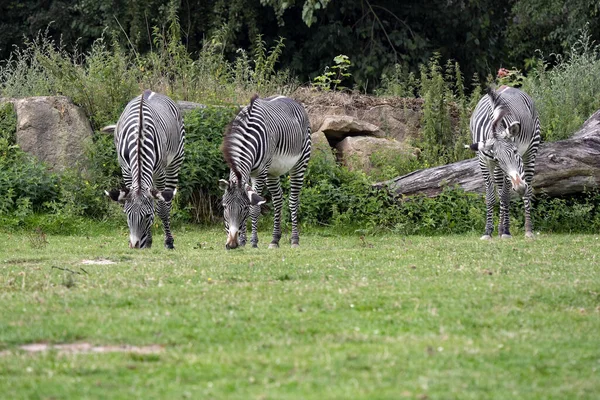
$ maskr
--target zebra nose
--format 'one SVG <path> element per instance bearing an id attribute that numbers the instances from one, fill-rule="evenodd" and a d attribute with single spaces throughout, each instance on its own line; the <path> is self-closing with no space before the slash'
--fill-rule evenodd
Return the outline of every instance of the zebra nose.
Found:
<path id="1" fill-rule="evenodd" d="M 140 248 L 140 244 L 139 240 L 135 242 L 135 245 L 134 243 L 130 241 L 129 246 L 131 248 L 139 249 Z"/>
<path id="2" fill-rule="evenodd" d="M 226 249 L 234 249 L 238 247 L 238 231 L 234 231 L 233 234 L 230 232 L 228 232 L 227 242 L 226 243 Z"/>
<path id="3" fill-rule="evenodd" d="M 513 188 L 516 192 L 522 195 L 526 191 L 527 187 L 527 186 L 526 182 L 518 175 L 514 175 L 516 176 L 511 177 L 511 180 Z"/>

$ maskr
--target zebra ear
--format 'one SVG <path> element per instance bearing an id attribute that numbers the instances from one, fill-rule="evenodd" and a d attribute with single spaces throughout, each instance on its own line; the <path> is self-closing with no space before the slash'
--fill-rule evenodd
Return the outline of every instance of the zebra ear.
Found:
<path id="1" fill-rule="evenodd" d="M 114 201 L 121 202 L 125 201 L 128 197 L 129 193 L 129 188 L 125 188 L 120 190 L 119 189 L 115 189 L 108 191 L 103 192 Z"/>
<path id="2" fill-rule="evenodd" d="M 471 150 L 476 152 L 477 151 L 482 147 L 482 143 L 480 142 L 476 142 L 478 143 L 473 143 L 470 145 L 465 145 L 465 147 L 470 149 Z"/>
<path id="3" fill-rule="evenodd" d="M 245 189 L 247 194 L 250 201 L 250 205 L 254 206 L 263 204 L 267 201 L 264 198 L 257 194 L 254 190 L 250 185 L 246 184 Z"/>
<path id="4" fill-rule="evenodd" d="M 156 189 L 152 189 L 151 192 L 153 198 L 166 202 L 170 202 L 172 200 L 175 195 L 177 191 L 176 187 L 174 190 L 168 189 L 162 190 L 164 191 L 159 191 Z"/>
<path id="5" fill-rule="evenodd" d="M 228 189 L 230 185 L 229 181 L 228 181 L 224 179 L 220 179 L 219 182 L 219 188 L 224 191 Z"/>
<path id="6" fill-rule="evenodd" d="M 520 133 L 520 123 L 517 121 L 515 121 L 511 123 L 508 129 L 509 133 L 509 136 L 514 137 Z"/>
<path id="7" fill-rule="evenodd" d="M 116 129 L 116 125 L 110 125 L 103 127 L 100 131 L 104 133 L 108 133 L 110 134 L 114 133 L 115 129 Z"/>

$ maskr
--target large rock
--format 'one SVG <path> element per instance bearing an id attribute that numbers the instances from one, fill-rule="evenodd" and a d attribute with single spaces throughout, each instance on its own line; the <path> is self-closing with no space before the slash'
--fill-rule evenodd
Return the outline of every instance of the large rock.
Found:
<path id="1" fill-rule="evenodd" d="M 339 115 L 335 116 L 327 116 L 324 120 L 319 130 L 324 133 L 331 145 L 335 146 L 347 137 L 352 136 L 365 136 L 384 137 L 384 132 L 379 127 L 351 116 L 343 115 Z"/>
<path id="2" fill-rule="evenodd" d="M 70 102 L 68 98 L 61 96 L 46 96 L 10 100 L 14 105 L 17 115 L 17 125 L 16 140 L 21 149 L 35 156 L 41 161 L 45 163 L 54 171 L 59 171 L 69 167 L 82 167 L 86 162 L 85 151 L 91 140 L 93 133 L 88 119 L 83 110 Z"/>
<path id="3" fill-rule="evenodd" d="M 411 147 L 404 143 L 392 139 L 363 136 L 352 137 L 350 135 L 336 145 L 338 158 L 351 169 L 359 169 L 369 173 L 374 166 L 374 162 L 381 164 L 393 164 L 397 163 L 399 159 L 405 159 L 411 157 L 415 157 L 415 154 L 418 150 Z M 377 160 L 372 157 L 376 154 Z"/>

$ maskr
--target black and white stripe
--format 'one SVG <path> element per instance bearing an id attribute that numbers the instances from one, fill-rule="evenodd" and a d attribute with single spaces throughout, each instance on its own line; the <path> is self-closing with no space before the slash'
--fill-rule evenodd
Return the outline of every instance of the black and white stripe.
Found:
<path id="1" fill-rule="evenodd" d="M 485 181 L 487 211 L 485 232 L 481 239 L 490 239 L 493 231 L 493 211 L 496 200 L 496 187 L 500 192 L 500 217 L 498 232 L 502 237 L 510 237 L 509 222 L 510 188 L 514 190 L 523 197 L 525 217 L 525 236 L 533 239 L 533 229 L 530 215 L 531 201 L 533 193 L 531 185 L 535 167 L 535 159 L 540 143 L 540 121 L 532 100 L 528 95 L 519 89 L 503 86 L 497 91 L 490 89 L 477 105 L 470 120 L 470 127 L 474 144 L 470 146 L 472 150 L 478 151 L 479 164 Z"/>
<path id="2" fill-rule="evenodd" d="M 261 99 L 254 96 L 249 105 L 240 111 L 225 134 L 223 145 L 223 154 L 231 170 L 229 180 L 220 180 L 220 186 L 224 191 L 223 201 L 225 225 L 228 236 L 226 247 L 233 248 L 246 243 L 246 219 L 250 213 L 252 221 L 252 246 L 256 247 L 258 242 L 257 229 L 260 205 L 266 201 L 259 195 L 266 185 L 271 194 L 274 207 L 274 223 L 273 238 L 269 247 L 278 247 L 281 236 L 281 215 L 283 200 L 280 176 L 289 172 L 290 178 L 290 189 L 289 202 L 292 224 L 291 242 L 293 247 L 299 246 L 299 238 L 297 216 L 300 192 L 311 151 L 310 127 L 308 116 L 303 106 L 290 98 L 279 96 Z"/>
<path id="3" fill-rule="evenodd" d="M 178 106 L 166 96 L 147 90 L 143 94 L 130 101 L 121 115 L 116 125 L 105 127 L 104 131 L 114 130 L 114 138 L 125 185 L 124 189 L 106 192 L 113 200 L 123 202 L 130 232 L 130 247 L 137 248 L 151 247 L 152 242 L 151 227 L 154 220 L 154 200 L 157 200 L 158 213 L 163 223 L 165 235 L 165 247 L 173 249 L 173 242 L 169 217 L 173 198 L 175 194 L 179 171 L 184 155 L 184 140 L 185 134 L 183 120 Z"/>

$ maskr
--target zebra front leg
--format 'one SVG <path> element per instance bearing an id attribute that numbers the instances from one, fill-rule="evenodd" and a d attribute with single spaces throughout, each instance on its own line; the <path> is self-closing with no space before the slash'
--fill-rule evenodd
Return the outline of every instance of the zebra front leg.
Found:
<path id="1" fill-rule="evenodd" d="M 251 236 L 251 243 L 253 248 L 258 248 L 258 222 L 261 212 L 261 208 L 260 204 L 255 206 L 250 206 L 251 226 L 252 231 Z M 252 186 L 256 193 L 261 194 L 263 190 L 266 177 L 266 174 L 261 174 L 261 176 L 257 178 L 252 178 Z"/>
<path id="2" fill-rule="evenodd" d="M 250 206 L 251 226 L 251 243 L 253 248 L 257 248 L 258 246 L 258 222 L 260 215 L 260 205 L 256 205 L 258 206 Z"/>
<path id="3" fill-rule="evenodd" d="M 494 207 L 496 203 L 496 197 L 495 188 L 491 177 L 488 175 L 484 176 L 486 189 L 486 224 L 485 231 L 484 235 L 479 239 L 484 240 L 489 240 L 492 238 L 493 228 L 493 217 Z"/>
<path id="4" fill-rule="evenodd" d="M 269 244 L 269 248 L 278 248 L 281 237 L 281 217 L 283 201 L 283 195 L 279 177 L 273 177 L 269 176 L 267 179 L 267 186 L 270 193 L 271 193 L 274 210 L 274 222 L 273 237 L 271 243 Z"/>
<path id="5" fill-rule="evenodd" d="M 158 214 L 162 222 L 165 235 L 165 248 L 170 249 L 174 249 L 174 240 L 170 228 L 170 213 L 172 205 L 171 201 L 167 202 L 159 200 L 157 200 L 158 210 Z"/>
<path id="6" fill-rule="evenodd" d="M 503 175 L 500 198 L 500 216 L 499 220 L 498 233 L 500 237 L 504 239 L 512 237 L 510 233 L 510 216 L 509 211 L 510 205 L 511 185 L 507 177 Z"/>
<path id="7" fill-rule="evenodd" d="M 245 245 L 247 241 L 247 234 L 246 223 L 244 220 L 244 224 L 243 222 L 240 227 L 238 240 L 239 244 L 239 246 L 245 246 Z"/>
<path id="8" fill-rule="evenodd" d="M 531 239 L 535 238 L 533 231 L 532 220 L 531 222 L 530 212 L 532 192 L 531 186 L 529 185 L 526 193 L 523 197 L 524 206 L 525 220 L 525 237 Z"/>

